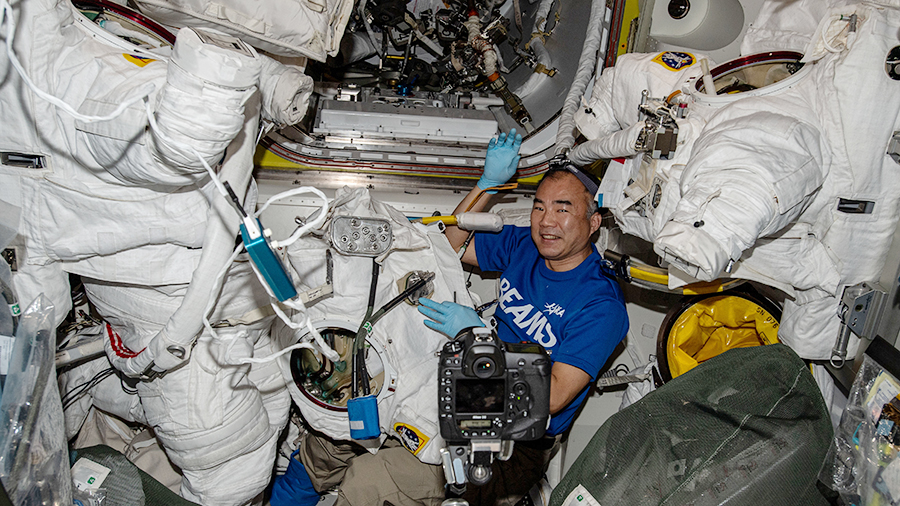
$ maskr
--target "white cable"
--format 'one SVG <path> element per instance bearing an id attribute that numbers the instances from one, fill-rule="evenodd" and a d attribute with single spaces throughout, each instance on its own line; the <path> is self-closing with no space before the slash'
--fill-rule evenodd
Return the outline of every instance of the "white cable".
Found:
<path id="1" fill-rule="evenodd" d="M 310 334 L 324 355 L 333 362 L 337 362 L 340 358 L 339 354 L 329 346 L 325 342 L 318 330 L 313 326 L 305 306 L 302 301 L 297 298 L 296 299 L 285 301 L 284 304 L 291 308 L 303 312 L 305 319 L 305 324 Z"/>
<path id="2" fill-rule="evenodd" d="M 279 200 L 296 195 L 307 193 L 313 193 L 322 199 L 322 205 L 318 213 L 313 220 L 298 228 L 289 238 L 279 241 L 272 241 L 272 248 L 289 246 L 311 230 L 320 227 L 327 217 L 329 203 L 327 198 L 323 192 L 313 187 L 300 187 L 279 193 L 271 197 L 256 211 L 255 216 L 258 217 L 267 209 L 269 205 Z"/>
<path id="3" fill-rule="evenodd" d="M 0 0 L 0 6 L 3 10 L 0 14 L 0 27 L 4 18 L 7 20 L 8 32 L 5 40 L 7 47 L 7 56 L 25 84 L 39 97 L 63 110 L 79 121 L 86 123 L 109 121 L 122 115 L 127 108 L 152 94 L 157 87 L 149 82 L 145 88 L 150 87 L 144 94 L 129 99 L 122 103 L 111 113 L 105 116 L 93 116 L 81 114 L 66 102 L 38 88 L 29 77 L 14 53 L 13 48 L 16 26 L 12 9 L 7 0 Z"/>
<path id="4" fill-rule="evenodd" d="M 303 307 L 304 322 L 300 323 L 292 322 L 276 303 L 272 303 L 272 307 L 276 313 L 288 327 L 296 331 L 301 329 L 305 326 L 308 332 L 319 347 L 321 353 L 330 360 L 334 362 L 338 361 L 340 358 L 339 354 L 326 344 L 318 331 L 312 324 L 311 320 L 305 310 L 305 306 L 300 302 L 298 307 Z M 284 303 L 296 310 L 297 306 L 290 305 L 288 300 Z"/>
<path id="5" fill-rule="evenodd" d="M 287 353 L 297 349 L 309 349 L 313 351 L 319 351 L 316 347 L 309 343 L 305 342 L 298 342 L 278 352 L 268 356 L 260 358 L 244 358 L 237 361 L 235 365 L 239 364 L 243 365 L 248 364 L 261 364 L 270 362 Z"/>
<path id="6" fill-rule="evenodd" d="M 334 362 L 340 359 L 339 354 L 327 345 L 313 325 L 302 302 L 298 300 L 294 301 L 285 301 L 284 304 L 301 312 L 304 316 L 304 321 L 300 323 L 293 322 L 281 309 L 276 301 L 271 302 L 271 306 L 278 317 L 290 328 L 294 330 L 302 330 L 305 326 L 318 346 L 318 351 Z M 229 259 L 216 276 L 214 287 L 203 314 L 203 325 L 212 338 L 218 340 L 219 336 L 209 321 L 209 316 L 223 286 L 225 275 L 236 258 L 243 251 L 243 244 L 237 246 Z M 263 363 L 271 361 L 291 350 L 301 346 L 294 345 L 267 357 L 255 359 L 249 358 L 240 360 L 235 364 Z M 254 264 L 250 262 L 253 269 L 261 283 L 273 300 L 274 297 L 263 277 Z M 311 349 L 317 349 L 311 345 L 305 345 Z"/>
<path id="7" fill-rule="evenodd" d="M 829 28 L 835 25 L 835 22 L 840 22 L 845 21 L 843 15 L 839 14 L 831 14 L 829 21 L 825 26 L 825 28 L 822 32 L 821 41 L 826 51 L 833 53 L 840 53 L 846 46 L 846 44 L 840 44 L 838 39 L 844 31 L 849 25 L 844 26 L 840 29 L 831 37 L 834 41 L 839 43 L 843 48 L 839 46 L 838 47 L 832 46 L 828 39 L 829 39 Z"/>
<path id="8" fill-rule="evenodd" d="M 313 338 L 318 348 L 306 343 L 298 343 L 267 357 L 242 359 L 233 364 L 265 363 L 275 359 L 289 351 L 302 347 L 319 351 L 326 357 L 334 362 L 340 360 L 339 354 L 327 345 L 311 321 L 302 302 L 298 299 L 294 301 L 285 301 L 284 304 L 301 312 L 304 316 L 304 321 L 300 323 L 293 322 L 281 309 L 276 301 L 271 302 L 271 306 L 278 317 L 290 328 L 294 330 L 300 330 L 305 327 Z M 203 325 L 212 338 L 218 340 L 219 336 L 208 320 L 223 285 L 225 275 L 236 258 L 243 251 L 243 245 L 238 245 L 226 263 L 216 276 L 214 287 L 203 315 Z M 252 267 L 261 283 L 271 298 L 275 298 L 267 284 L 255 265 L 251 262 Z"/>
<path id="9" fill-rule="evenodd" d="M 842 49 L 838 47 L 833 47 L 829 42 L 826 36 L 823 36 L 821 40 L 822 43 L 824 47 L 828 52 L 835 53 L 839 53 Z M 839 33 L 835 36 L 835 40 L 836 40 L 838 35 L 840 35 L 840 33 Z"/>
<path id="10" fill-rule="evenodd" d="M 316 217 L 308 223 L 300 227 L 288 238 L 282 241 L 270 241 L 273 248 L 289 246 L 312 229 L 320 227 L 327 217 L 329 203 L 327 198 L 323 192 L 313 187 L 301 187 L 282 192 L 271 197 L 254 213 L 255 218 L 259 216 L 273 203 L 284 198 L 306 193 L 313 193 L 322 199 L 322 205 Z M 299 297 L 281 302 L 286 306 L 299 312 L 304 318 L 303 323 L 295 323 L 282 311 L 277 302 L 273 301 L 271 305 L 276 314 L 288 327 L 294 330 L 300 330 L 305 326 L 311 336 L 318 346 L 321 353 L 334 363 L 340 359 L 339 354 L 327 345 L 316 328 L 312 324 L 307 312 L 307 309 Z M 261 274 L 254 266 L 254 271 L 271 297 L 275 298 Z M 280 352 L 267 358 L 257 359 L 264 361 L 272 360 L 281 354 Z"/>

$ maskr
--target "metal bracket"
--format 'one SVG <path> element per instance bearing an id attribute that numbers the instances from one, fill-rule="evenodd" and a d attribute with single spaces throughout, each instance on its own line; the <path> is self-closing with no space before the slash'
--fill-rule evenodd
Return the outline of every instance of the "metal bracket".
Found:
<path id="1" fill-rule="evenodd" d="M 652 158 L 668 160 L 673 157 L 677 147 L 678 127 L 674 117 L 683 113 L 681 109 L 674 111 L 665 99 L 651 98 L 647 90 L 643 90 L 639 112 L 645 124 L 639 134 L 634 146 L 636 150 L 649 152 Z"/>
<path id="2" fill-rule="evenodd" d="M 841 330 L 835 342 L 830 361 L 831 365 L 836 368 L 841 368 L 846 360 L 847 346 L 849 342 L 850 332 L 862 338 L 871 340 L 881 314 L 881 309 L 887 292 L 879 284 L 862 282 L 845 288 L 842 297 L 838 313 L 841 320 Z"/>
<path id="3" fill-rule="evenodd" d="M 895 131 L 889 141 L 886 154 L 888 154 L 896 163 L 900 164 L 900 131 Z"/>
<path id="4" fill-rule="evenodd" d="M 533 69 L 533 73 L 543 73 L 551 77 L 555 76 L 557 72 L 557 68 L 552 68 L 548 69 L 545 65 L 538 63 Z"/>

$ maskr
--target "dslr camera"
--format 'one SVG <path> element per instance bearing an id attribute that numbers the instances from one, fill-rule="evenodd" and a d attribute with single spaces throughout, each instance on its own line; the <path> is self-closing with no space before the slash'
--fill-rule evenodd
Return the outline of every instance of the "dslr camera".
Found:
<path id="1" fill-rule="evenodd" d="M 439 426 L 441 435 L 448 443 L 448 450 L 442 450 L 447 483 L 463 484 L 467 480 L 477 484 L 486 483 L 490 478 L 490 465 L 495 454 L 503 461 L 511 455 L 512 445 L 508 442 L 536 440 L 543 436 L 548 425 L 551 369 L 551 362 L 545 350 L 537 344 L 518 344 L 502 342 L 490 328 L 477 327 L 469 329 L 444 345 L 440 355 L 438 387 Z M 459 476 L 461 470 L 465 470 L 465 476 Z"/>
<path id="2" fill-rule="evenodd" d="M 456 339 L 445 344 L 440 355 L 439 376 L 439 407 L 441 436 L 448 441 L 462 441 L 484 439 L 524 441 L 542 438 L 548 424 L 551 363 L 544 349 L 536 344 L 503 343 L 490 328 L 477 327 L 468 330 Z"/>

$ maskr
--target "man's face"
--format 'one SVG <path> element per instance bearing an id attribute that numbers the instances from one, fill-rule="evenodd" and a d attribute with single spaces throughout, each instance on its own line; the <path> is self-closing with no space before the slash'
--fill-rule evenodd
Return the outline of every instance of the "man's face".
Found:
<path id="1" fill-rule="evenodd" d="M 541 183 L 536 194 L 531 215 L 531 236 L 539 252 L 545 259 L 549 268 L 556 271 L 564 271 L 576 268 L 591 252 L 589 236 L 599 228 L 601 219 L 599 213 L 594 213 L 589 219 L 588 214 L 589 196 L 580 181 L 573 174 L 563 173 Z"/>

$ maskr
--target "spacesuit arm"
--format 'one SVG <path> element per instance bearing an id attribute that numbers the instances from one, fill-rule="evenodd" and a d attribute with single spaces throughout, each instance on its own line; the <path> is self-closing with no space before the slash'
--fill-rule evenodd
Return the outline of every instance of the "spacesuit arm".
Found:
<path id="1" fill-rule="evenodd" d="M 593 88 L 588 106 L 576 114 L 576 124 L 588 141 L 576 146 L 569 152 L 568 157 L 573 163 L 580 165 L 589 164 L 597 160 L 631 156 L 637 153 L 635 145 L 639 132 L 643 126 L 643 122 L 634 122 L 632 118 L 624 118 L 617 114 L 613 103 L 614 97 L 614 86 L 619 68 L 613 67 L 605 70 L 597 80 Z M 629 66 L 623 70 L 631 70 Z M 623 125 L 631 125 L 623 129 Z"/>
<path id="2" fill-rule="evenodd" d="M 152 130 L 154 151 L 153 156 L 163 168 L 189 174 L 203 174 L 205 170 L 197 155 L 213 166 L 219 161 L 225 149 L 240 132 L 244 123 L 244 105 L 256 89 L 261 71 L 260 57 L 250 46 L 242 46 L 244 51 L 225 49 L 206 42 L 192 30 L 184 28 L 179 31 L 167 71 L 166 83 L 161 92 L 155 113 L 159 131 Z"/>
<path id="3" fill-rule="evenodd" d="M 769 112 L 759 112 L 716 124 L 696 142 L 693 155 L 685 170 L 681 183 L 683 197 L 672 216 L 654 240 L 655 251 L 678 268 L 699 279 L 708 281 L 717 278 L 730 262 L 735 261 L 761 237 L 776 233 L 798 217 L 824 180 L 827 168 L 820 131 L 812 125 L 790 117 Z"/>
<path id="4" fill-rule="evenodd" d="M 97 164 L 123 183 L 136 186 L 157 185 L 181 187 L 195 184 L 208 177 L 200 158 L 213 167 L 221 160 L 226 147 L 241 131 L 244 120 L 244 104 L 256 91 L 260 73 L 260 59 L 251 47 L 244 53 L 225 49 L 203 42 L 196 32 L 182 28 L 177 37 L 171 60 L 165 65 L 161 62 L 152 62 L 141 68 L 129 63 L 116 52 L 101 56 L 100 72 L 80 107 L 81 112 L 92 114 L 105 112 L 133 94 L 135 89 L 153 85 L 158 91 L 149 97 L 149 108 L 143 104 L 133 106 L 122 116 L 109 122 L 75 123 L 93 158 L 88 164 Z M 157 126 L 149 129 L 148 108 Z"/>
<path id="5" fill-rule="evenodd" d="M 635 148 L 638 137 L 644 126 L 644 122 L 639 122 L 625 129 L 609 133 L 599 138 L 575 146 L 569 154 L 569 160 L 578 165 L 586 165 L 600 159 L 608 159 L 633 156 L 639 152 Z"/>

